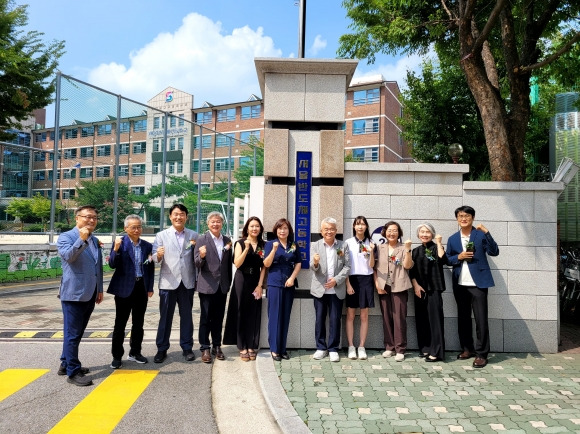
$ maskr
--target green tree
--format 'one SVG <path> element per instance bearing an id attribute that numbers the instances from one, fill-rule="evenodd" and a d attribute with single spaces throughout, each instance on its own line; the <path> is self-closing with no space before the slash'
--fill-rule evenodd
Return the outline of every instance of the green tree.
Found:
<path id="1" fill-rule="evenodd" d="M 441 64 L 436 67 L 431 60 L 426 60 L 422 65 L 421 75 L 411 72 L 407 73 L 407 89 L 401 93 L 405 116 L 399 120 L 403 128 L 403 136 L 410 145 L 413 157 L 420 162 L 449 163 L 453 160 L 448 156 L 448 147 L 453 143 L 461 144 L 464 151 L 460 161 L 470 163 L 471 177 L 475 179 L 485 173 L 489 173 L 489 160 L 485 144 L 485 140 L 477 107 L 467 87 L 464 76 L 458 66 Z"/>
<path id="2" fill-rule="evenodd" d="M 32 209 L 31 207 L 32 203 L 31 199 L 27 198 L 11 198 L 10 202 L 6 208 L 6 213 L 20 219 L 21 231 L 23 231 L 24 220 L 29 217 L 33 216 Z"/>
<path id="3" fill-rule="evenodd" d="M 31 211 L 34 216 L 40 219 L 43 226 L 43 230 L 46 231 L 47 230 L 46 223 L 50 219 L 51 211 L 51 200 L 37 193 L 31 200 Z M 62 210 L 62 206 L 57 202 L 55 206 L 55 212 L 58 213 Z"/>
<path id="4" fill-rule="evenodd" d="M 58 60 L 64 52 L 64 41 L 54 41 L 46 46 L 42 39 L 43 33 L 35 31 L 24 32 L 20 29 L 28 24 L 27 5 L 15 6 L 13 0 L 0 0 L 0 139 L 5 140 L 12 136 L 5 131 L 11 128 L 22 129 L 21 121 L 27 118 L 33 110 L 44 107 L 52 102 L 52 96 L 55 90 L 54 81 L 46 82 L 56 71 Z"/>
<path id="5" fill-rule="evenodd" d="M 580 2 L 567 0 L 493 0 L 489 3 L 473 0 L 343 0 L 352 22 L 353 33 L 344 35 L 340 39 L 339 55 L 345 57 L 366 58 L 372 63 L 376 53 L 425 53 L 433 46 L 442 51 L 448 50 L 462 70 L 481 116 L 489 156 L 492 178 L 499 181 L 519 181 L 525 179 L 525 164 L 524 145 L 530 117 L 530 78 L 534 72 L 553 64 L 564 56 L 575 53 L 580 39 L 577 22 L 580 11 Z"/>
<path id="6" fill-rule="evenodd" d="M 241 152 L 241 156 L 251 158 L 247 163 L 241 165 L 234 171 L 233 176 L 236 181 L 236 188 L 235 186 L 236 193 L 235 195 L 240 197 L 244 194 L 250 192 L 250 179 L 254 174 L 254 164 L 256 165 L 256 176 L 263 176 L 264 160 L 264 145 L 260 142 L 256 141 L 251 144 L 250 149 L 246 149 Z M 256 161 L 254 162 L 254 150 L 255 148 Z"/>
<path id="7" fill-rule="evenodd" d="M 78 191 L 78 197 L 77 202 L 79 206 L 89 205 L 97 207 L 99 218 L 97 231 L 108 231 L 112 230 L 114 203 L 114 189 L 115 183 L 113 178 L 94 181 L 81 181 L 81 187 Z M 128 184 L 119 183 L 118 188 L 117 230 L 123 229 L 123 220 L 128 215 L 134 213 L 133 200 L 134 202 L 134 196 L 130 194 Z"/>

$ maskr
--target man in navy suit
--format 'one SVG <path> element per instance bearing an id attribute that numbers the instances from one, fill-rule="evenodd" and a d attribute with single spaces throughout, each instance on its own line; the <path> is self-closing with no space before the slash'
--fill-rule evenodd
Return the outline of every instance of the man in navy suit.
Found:
<path id="1" fill-rule="evenodd" d="M 196 280 L 196 270 L 193 264 L 193 250 L 198 234 L 194 231 L 185 227 L 189 209 L 182 204 L 173 204 L 169 210 L 169 216 L 172 226 L 156 234 L 153 246 L 153 261 L 160 263 L 159 280 L 158 288 L 160 300 L 159 305 L 160 317 L 156 340 L 157 352 L 154 358 L 154 363 L 161 363 L 167 358 L 167 351 L 170 346 L 170 336 L 176 303 L 179 309 L 180 321 L 180 344 L 185 361 L 193 361 L 195 357 L 193 350 L 193 302 Z"/>
<path id="2" fill-rule="evenodd" d="M 63 348 L 58 375 L 68 375 L 67 381 L 78 386 L 88 386 L 94 384 L 86 375 L 90 369 L 81 366 L 78 356 L 78 347 L 96 303 L 100 303 L 103 298 L 103 267 L 101 250 L 98 239 L 92 235 L 97 225 L 97 209 L 92 206 L 81 206 L 76 210 L 75 215 L 76 226 L 71 230 L 63 233 L 59 236 L 57 244 L 59 255 L 61 256 L 63 273 L 59 292 L 63 313 Z"/>
<path id="3" fill-rule="evenodd" d="M 495 285 L 487 259 L 487 255 L 496 257 L 499 253 L 499 247 L 487 229 L 482 223 L 473 228 L 473 222 L 475 215 L 475 210 L 469 206 L 461 206 L 454 211 L 461 230 L 449 237 L 446 252 L 449 264 L 453 266 L 452 278 L 454 296 L 457 304 L 458 316 L 458 330 L 460 343 L 462 351 L 456 358 L 463 360 L 476 356 L 473 367 L 482 368 L 486 366 L 490 345 L 488 321 L 488 306 L 487 302 L 488 288 Z M 474 346 L 471 316 L 472 308 L 475 320 L 477 338 Z M 473 249 L 466 249 L 468 243 L 473 243 Z"/>
<path id="4" fill-rule="evenodd" d="M 197 289 L 200 301 L 200 312 L 199 339 L 203 363 L 212 363 L 212 353 L 219 360 L 224 360 L 225 357 L 221 349 L 222 329 L 227 294 L 230 288 L 232 277 L 232 242 L 229 238 L 221 234 L 224 218 L 220 212 L 210 212 L 207 217 L 209 231 L 199 237 L 196 245 L 194 258 L 196 267 L 199 271 Z M 210 351 L 210 333 L 211 335 L 211 354 Z"/>
<path id="5" fill-rule="evenodd" d="M 107 292 L 115 295 L 116 314 L 112 342 L 112 350 L 113 360 L 110 368 L 117 369 L 122 366 L 122 357 L 124 353 L 123 344 L 125 333 L 125 327 L 131 314 L 132 320 L 132 325 L 128 360 L 143 364 L 149 362 L 141 353 L 144 330 L 144 318 L 149 298 L 153 295 L 154 271 L 155 266 L 152 257 L 152 244 L 139 238 L 142 232 L 142 220 L 140 216 L 134 214 L 126 217 L 124 221 L 124 230 L 128 235 L 116 239 L 109 258 L 109 266 L 115 270 L 110 282 Z"/>

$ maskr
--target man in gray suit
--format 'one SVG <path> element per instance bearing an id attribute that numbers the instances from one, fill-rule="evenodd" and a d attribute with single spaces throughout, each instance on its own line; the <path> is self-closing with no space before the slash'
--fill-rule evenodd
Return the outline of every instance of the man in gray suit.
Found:
<path id="1" fill-rule="evenodd" d="M 315 330 L 316 351 L 312 358 L 319 360 L 329 355 L 332 362 L 338 362 L 340 358 L 338 352 L 340 344 L 342 305 L 346 295 L 346 282 L 350 269 L 350 259 L 347 243 L 336 239 L 337 228 L 335 218 L 325 218 L 321 223 L 321 231 L 322 239 L 311 244 L 311 258 L 310 267 L 313 272 L 310 292 L 314 297 L 314 305 L 316 317 Z M 326 324 L 327 312 L 329 319 L 329 329 L 328 344 L 326 338 Z"/>
<path id="2" fill-rule="evenodd" d="M 173 226 L 156 234 L 152 253 L 154 261 L 161 264 L 159 277 L 160 317 L 156 341 L 158 350 L 154 358 L 154 363 L 162 363 L 166 358 L 170 344 L 169 340 L 175 307 L 177 302 L 180 318 L 180 345 L 183 351 L 183 355 L 187 361 L 193 361 L 195 357 L 193 350 L 193 320 L 192 313 L 193 301 L 196 279 L 196 272 L 193 263 L 193 250 L 199 234 L 185 227 L 188 213 L 188 209 L 182 204 L 174 204 L 169 210 L 169 217 Z"/>
<path id="3" fill-rule="evenodd" d="M 195 264 L 199 271 L 198 282 L 198 292 L 200 300 L 200 312 L 199 339 L 203 363 L 212 363 L 212 354 L 219 360 L 224 360 L 225 356 L 221 349 L 222 329 L 226 300 L 232 279 L 232 242 L 229 238 L 221 234 L 224 218 L 220 212 L 210 212 L 207 217 L 209 231 L 199 237 L 195 250 Z M 210 333 L 211 335 L 211 345 L 212 349 L 210 354 Z"/>
<path id="4" fill-rule="evenodd" d="M 96 303 L 100 303 L 103 298 L 103 271 L 102 256 L 98 239 L 91 235 L 97 226 L 97 209 L 92 206 L 80 206 L 75 213 L 76 226 L 71 230 L 60 235 L 57 244 L 59 255 L 61 256 L 63 273 L 59 293 L 63 314 L 63 348 L 58 375 L 68 375 L 67 381 L 78 386 L 88 386 L 93 384 L 92 380 L 85 376 L 89 372 L 88 368 L 82 367 L 78 357 L 78 347 Z"/>

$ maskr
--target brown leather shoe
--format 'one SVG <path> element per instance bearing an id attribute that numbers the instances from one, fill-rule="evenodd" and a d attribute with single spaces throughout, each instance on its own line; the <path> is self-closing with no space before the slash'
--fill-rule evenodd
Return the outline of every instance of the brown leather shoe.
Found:
<path id="1" fill-rule="evenodd" d="M 466 350 L 459 354 L 458 353 L 457 359 L 462 360 L 466 360 L 471 358 L 475 356 L 475 354 L 471 352 Z"/>
<path id="2" fill-rule="evenodd" d="M 473 367 L 476 368 L 482 368 L 486 366 L 488 361 L 487 360 L 487 359 L 480 357 L 476 357 L 473 363 Z"/>
<path id="3" fill-rule="evenodd" d="M 212 361 L 212 357 L 210 351 L 210 349 L 204 349 L 206 350 L 202 350 L 202 356 L 201 358 L 202 362 L 207 363 L 211 363 Z"/>
<path id="4" fill-rule="evenodd" d="M 225 356 L 221 349 L 221 346 L 216 346 L 212 348 L 211 353 L 216 356 L 217 359 L 220 360 L 225 360 Z"/>

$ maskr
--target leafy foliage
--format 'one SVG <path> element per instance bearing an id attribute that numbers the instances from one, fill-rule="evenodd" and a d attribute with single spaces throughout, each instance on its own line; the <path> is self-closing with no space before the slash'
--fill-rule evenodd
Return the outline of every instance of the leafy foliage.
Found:
<path id="1" fill-rule="evenodd" d="M 26 6 L 13 6 L 12 0 L 0 0 L 0 139 L 5 140 L 11 138 L 11 134 L 5 132 L 9 128 L 21 129 L 21 121 L 27 118 L 33 110 L 45 107 L 52 102 L 52 95 L 55 89 L 54 81 L 46 82 L 56 71 L 58 60 L 64 52 L 64 41 L 54 41 L 46 46 L 42 40 L 43 33 L 32 31 L 25 33 L 19 29 L 27 25 L 28 20 Z"/>
<path id="2" fill-rule="evenodd" d="M 81 187 L 78 191 L 78 197 L 77 202 L 79 206 L 90 205 L 97 207 L 99 215 L 99 221 L 96 230 L 104 232 L 111 230 L 113 221 L 114 199 L 115 184 L 114 179 L 102 179 L 104 180 L 92 181 L 89 180 L 81 182 Z M 124 218 L 128 215 L 134 213 L 133 204 L 134 197 L 130 194 L 128 184 L 119 183 L 118 188 L 117 227 L 122 229 Z"/>

